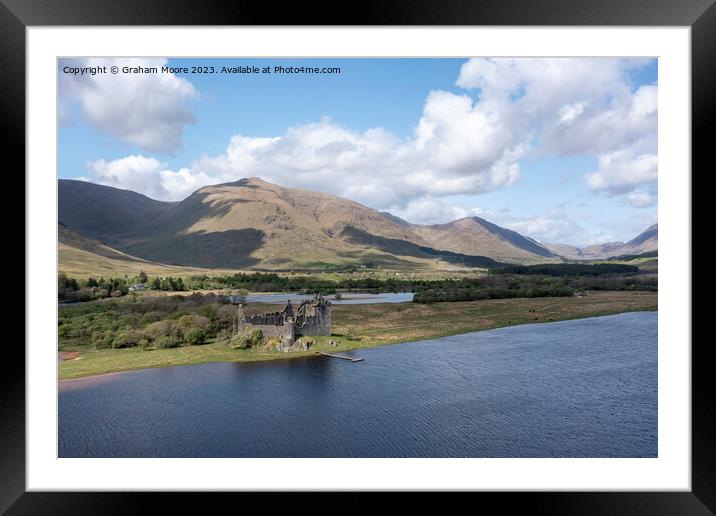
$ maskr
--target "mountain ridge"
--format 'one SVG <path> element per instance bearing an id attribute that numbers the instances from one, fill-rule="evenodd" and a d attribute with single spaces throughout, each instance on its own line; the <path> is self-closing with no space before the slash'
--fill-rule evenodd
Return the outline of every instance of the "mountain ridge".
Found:
<path id="1" fill-rule="evenodd" d="M 658 224 L 653 224 L 626 243 L 620 242 L 610 242 L 588 246 L 583 248 L 562 244 L 544 244 L 544 246 L 556 254 L 570 260 L 599 260 L 624 255 L 637 255 L 648 252 L 658 251 Z"/>
<path id="2" fill-rule="evenodd" d="M 68 229 L 137 258 L 167 265 L 230 269 L 262 268 L 267 269 L 307 268 L 367 263 L 394 268 L 414 268 L 489 267 L 499 263 L 520 263 L 529 264 L 562 261 L 558 254 L 534 240 L 478 217 L 469 217 L 444 224 L 427 225 L 413 224 L 391 214 L 366 207 L 354 201 L 324 193 L 283 187 L 255 178 L 244 178 L 236 181 L 199 188 L 180 202 L 158 201 L 134 192 L 77 180 L 59 180 L 59 219 Z"/>

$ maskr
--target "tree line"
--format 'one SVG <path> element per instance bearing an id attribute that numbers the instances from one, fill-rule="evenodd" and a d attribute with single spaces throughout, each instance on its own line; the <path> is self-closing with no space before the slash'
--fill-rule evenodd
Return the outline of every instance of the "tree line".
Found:
<path id="1" fill-rule="evenodd" d="M 88 301 L 112 297 L 116 298 L 127 295 L 132 287 L 136 285 L 142 285 L 145 289 L 163 291 L 184 291 L 188 290 L 182 278 L 169 276 L 149 278 L 143 270 L 138 275 L 133 277 L 126 276 L 122 277 L 100 278 L 90 277 L 86 279 L 76 279 L 68 276 L 64 273 L 58 274 L 58 300 L 64 302 Z"/>
<path id="2" fill-rule="evenodd" d="M 634 274 L 640 272 L 637 266 L 623 264 L 607 263 L 588 264 L 566 263 L 558 264 L 541 264 L 528 266 L 522 265 L 513 265 L 490 269 L 489 272 L 493 274 L 539 275 L 558 276 L 597 276 L 613 274 Z"/>
<path id="3" fill-rule="evenodd" d="M 436 281 L 430 285 L 415 287 L 413 302 L 422 303 L 457 301 L 468 301 L 485 299 L 547 297 L 561 297 L 573 295 L 579 291 L 598 290 L 622 291 L 626 290 L 653 291 L 658 290 L 658 277 L 654 274 L 595 274 L 591 272 L 584 275 L 572 275 L 512 274 L 505 272 L 475 278 L 451 279 Z"/>
<path id="4" fill-rule="evenodd" d="M 358 278 L 323 279 L 306 275 L 292 276 L 258 272 L 211 276 L 207 275 L 194 275 L 187 278 L 164 276 L 148 277 L 143 271 L 135 277 L 121 277 L 78 280 L 63 274 L 58 275 L 58 293 L 60 301 L 86 301 L 111 297 L 121 297 L 127 295 L 133 285 L 141 285 L 148 290 L 165 291 L 187 291 L 221 289 L 245 290 L 251 292 L 292 292 L 333 294 L 340 290 L 375 292 L 415 292 L 415 302 L 431 302 L 437 299 L 446 300 L 485 299 L 503 297 L 530 297 L 550 295 L 560 296 L 568 295 L 566 289 L 577 290 L 658 290 L 657 275 L 645 273 L 635 266 L 620 264 L 545 264 L 530 266 L 517 265 L 493 269 L 485 276 L 456 279 Z"/>

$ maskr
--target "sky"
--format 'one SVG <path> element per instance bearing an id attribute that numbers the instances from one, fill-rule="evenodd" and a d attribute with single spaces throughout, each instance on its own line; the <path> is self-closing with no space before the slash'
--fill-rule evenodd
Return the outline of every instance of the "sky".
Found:
<path id="1" fill-rule="evenodd" d="M 59 177 L 79 179 L 130 190 L 161 200 L 181 200 L 200 187 L 254 176 L 279 185 L 320 191 L 344 197 L 415 223 L 437 224 L 475 215 L 543 242 L 584 246 L 612 241 L 627 241 L 657 220 L 657 60 L 604 58 L 342 59 L 248 59 L 75 58 L 58 60 L 58 145 Z M 258 73 L 221 69 L 256 66 Z M 327 71 L 315 74 L 305 67 Z M 163 65 L 175 70 L 162 72 Z"/>

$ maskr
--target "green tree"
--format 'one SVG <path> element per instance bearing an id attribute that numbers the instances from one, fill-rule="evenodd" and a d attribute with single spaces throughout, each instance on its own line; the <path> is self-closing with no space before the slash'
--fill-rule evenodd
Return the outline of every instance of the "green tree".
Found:
<path id="1" fill-rule="evenodd" d="M 133 347 L 137 346 L 144 337 L 143 333 L 135 330 L 126 330 L 118 333 L 114 338 L 112 344 L 112 348 L 124 348 Z"/>
<path id="2" fill-rule="evenodd" d="M 206 334 L 204 330 L 198 327 L 192 327 L 184 332 L 184 340 L 191 345 L 200 345 L 205 343 L 206 339 Z"/>

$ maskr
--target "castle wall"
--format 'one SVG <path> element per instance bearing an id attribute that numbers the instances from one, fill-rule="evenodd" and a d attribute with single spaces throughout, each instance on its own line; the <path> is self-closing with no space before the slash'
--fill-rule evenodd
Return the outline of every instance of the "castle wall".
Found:
<path id="1" fill-rule="evenodd" d="M 292 324 L 277 325 L 275 324 L 259 324 L 245 323 L 239 325 L 238 332 L 240 333 L 246 330 L 249 331 L 253 329 L 260 329 L 264 337 L 269 338 L 290 339 L 292 342 L 295 338 L 295 332 Z"/>
<path id="2" fill-rule="evenodd" d="M 315 336 L 322 336 L 320 335 L 330 336 L 332 325 L 330 304 L 319 304 L 321 305 L 311 307 L 307 313 L 302 325 L 296 328 L 296 335 Z"/>
<path id="3" fill-rule="evenodd" d="M 313 304 L 304 301 L 300 306 L 295 318 L 290 302 L 282 312 L 274 312 L 256 315 L 246 315 L 241 305 L 238 310 L 234 328 L 238 334 L 246 330 L 260 329 L 266 338 L 278 338 L 291 342 L 297 337 L 303 335 L 308 336 L 331 335 L 331 303 L 323 302 Z"/>

